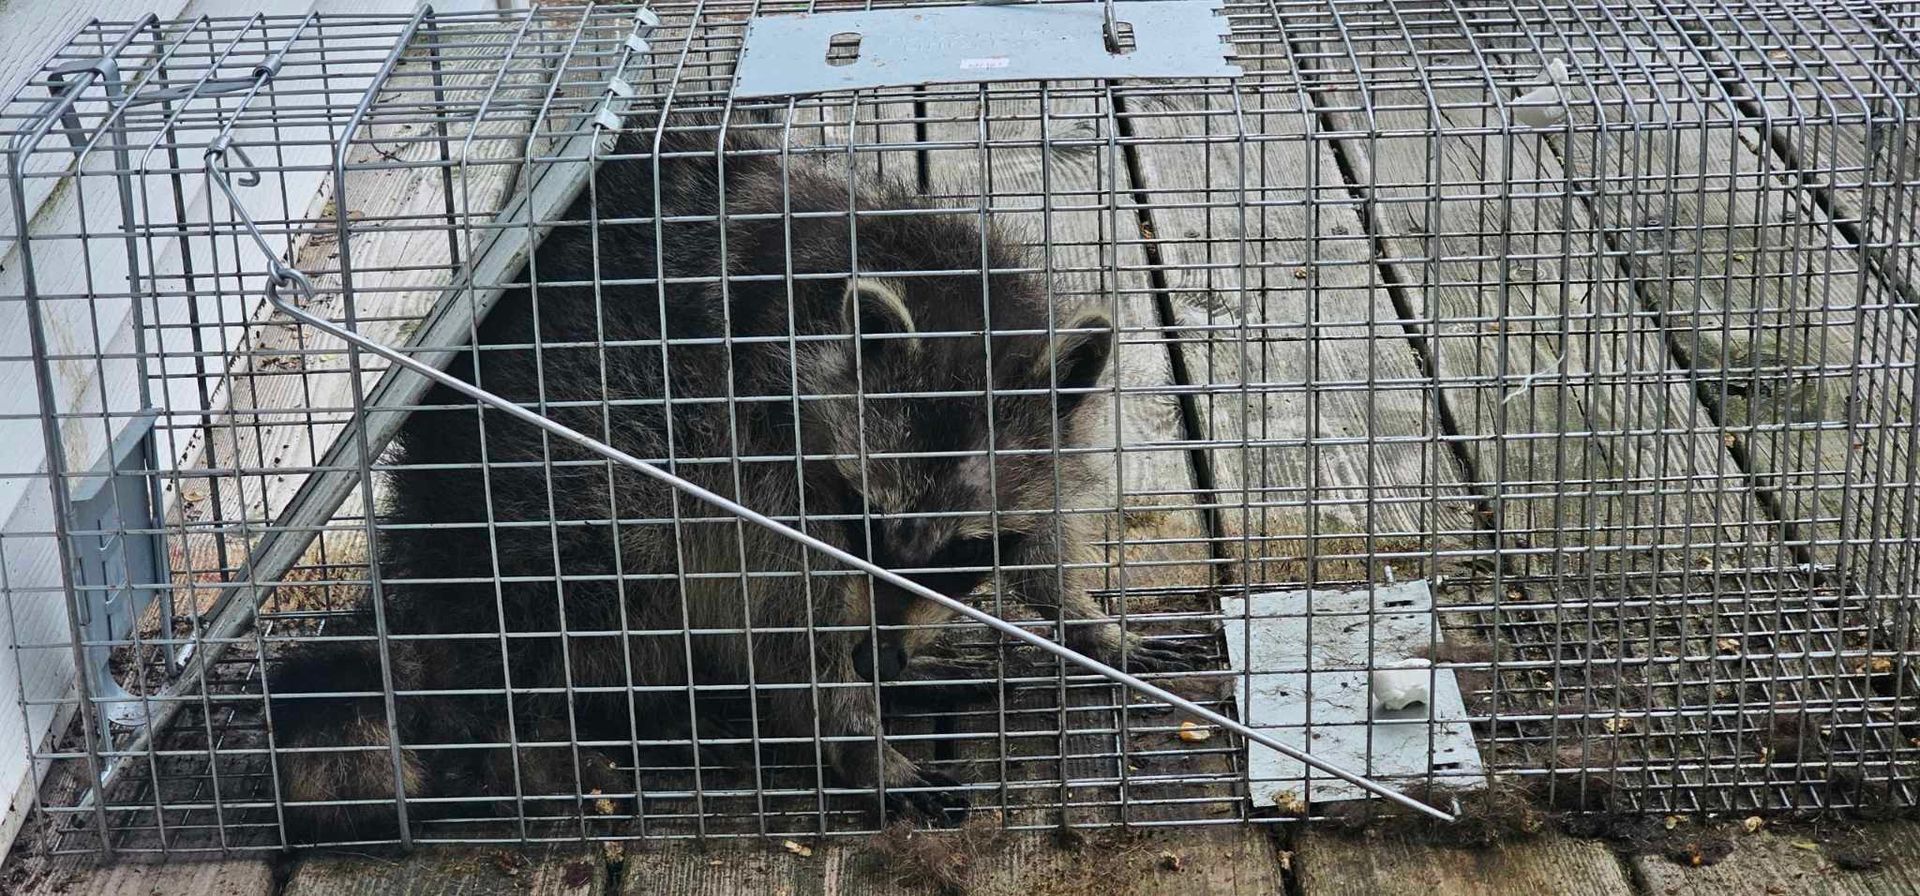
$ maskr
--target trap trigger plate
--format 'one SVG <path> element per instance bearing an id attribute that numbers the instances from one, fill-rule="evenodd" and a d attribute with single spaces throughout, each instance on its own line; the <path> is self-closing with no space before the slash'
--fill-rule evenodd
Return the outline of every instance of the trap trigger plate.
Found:
<path id="1" fill-rule="evenodd" d="M 1221 599 L 1230 669 L 1239 673 L 1238 708 L 1242 722 L 1397 789 L 1428 783 L 1445 790 L 1465 791 L 1485 786 L 1483 766 L 1454 671 L 1444 663 L 1417 669 L 1432 676 L 1423 704 L 1391 711 L 1375 707 L 1372 670 L 1404 666 L 1407 659 L 1425 654 L 1436 642 L 1435 606 L 1428 582 L 1414 580 L 1355 591 L 1268 590 Z M 1249 795 L 1258 810 L 1364 798 L 1360 788 L 1254 744 L 1248 754 Z"/>
<path id="2" fill-rule="evenodd" d="M 1238 78 L 1243 72 L 1229 60 L 1228 25 L 1219 0 L 1139 0 L 1111 4 L 1116 25 L 1132 44 L 1109 48 L 1106 7 L 1103 3 L 1007 4 L 757 16 L 748 23 L 732 93 L 739 98 L 786 96 L 861 89 L 951 83 L 1052 80 Z"/>

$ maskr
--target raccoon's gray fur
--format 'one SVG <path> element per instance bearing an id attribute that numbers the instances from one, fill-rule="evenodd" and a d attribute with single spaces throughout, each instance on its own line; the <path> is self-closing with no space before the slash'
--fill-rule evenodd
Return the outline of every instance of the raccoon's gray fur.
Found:
<path id="1" fill-rule="evenodd" d="M 668 223 L 655 232 L 655 128 L 631 129 L 567 219 L 600 223 L 556 227 L 519 281 L 541 285 L 507 292 L 479 329 L 480 362 L 457 361 L 451 372 L 779 519 L 799 519 L 816 536 L 959 597 L 981 585 L 997 555 L 1009 595 L 1048 614 L 1095 623 L 1067 627 L 1072 646 L 1119 664 L 1124 640 L 1068 565 L 1088 561 L 1087 516 L 1022 512 L 1088 506 L 1079 496 L 1106 483 L 1083 458 L 1051 449 L 1086 444 L 1084 404 L 1109 363 L 1112 324 L 1102 309 L 1051 303 L 1040 279 L 1016 274 L 980 272 L 1030 267 L 1023 251 L 991 227 L 983 240 L 972 214 L 861 216 L 852 249 L 847 176 L 826 165 L 767 152 L 768 142 L 733 129 L 724 157 L 725 283 L 721 284 L 720 173 L 711 121 L 699 128 L 665 131 L 658 145 L 659 210 Z M 348 753 L 298 749 L 389 744 L 383 699 L 304 698 L 299 693 L 381 692 L 383 661 L 368 642 L 302 646 L 279 662 L 270 687 L 282 786 L 287 801 L 392 801 L 399 780 L 409 798 L 482 795 L 540 794 L 633 793 L 632 779 L 612 770 L 627 748 L 573 753 L 569 741 L 628 742 L 687 702 L 685 684 L 830 685 L 777 691 L 759 722 L 768 734 L 827 738 L 822 756 L 842 785 L 893 788 L 887 807 L 947 819 L 965 805 L 948 780 L 876 741 L 882 726 L 871 688 L 829 686 L 910 674 L 927 634 L 883 631 L 875 645 L 868 626 L 944 622 L 949 611 L 855 575 L 739 575 L 839 567 L 797 546 L 498 413 L 479 413 L 458 393 L 437 388 L 405 424 L 394 454 L 377 560 L 390 639 L 385 667 L 396 691 L 437 692 L 513 687 L 515 698 L 424 693 L 397 697 L 400 774 L 388 749 Z M 392 804 L 290 808 L 287 820 L 300 840 L 390 834 Z M 905 185 L 866 182 L 852 200 L 863 211 L 927 208 Z M 1182 665 L 1181 651 L 1136 639 L 1124 648 L 1133 669 Z M 522 743 L 517 760 L 507 749 L 443 750 L 436 744 Z M 987 449 L 989 386 L 996 461 L 965 454 Z M 971 511 L 971 515 L 898 519 L 891 514 Z M 951 397 L 852 397 L 934 391 Z M 750 614 L 755 637 L 704 632 L 746 628 Z M 518 692 L 567 686 L 573 695 Z"/>

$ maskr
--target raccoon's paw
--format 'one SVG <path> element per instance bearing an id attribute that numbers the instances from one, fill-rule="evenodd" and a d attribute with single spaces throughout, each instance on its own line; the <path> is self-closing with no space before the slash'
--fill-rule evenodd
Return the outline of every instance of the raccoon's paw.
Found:
<path id="1" fill-rule="evenodd" d="M 910 774 L 910 780 L 889 787 L 885 799 L 887 821 L 902 819 L 922 820 L 935 827 L 956 827 L 964 823 L 971 805 L 970 800 L 958 781 L 942 773 L 916 768 Z"/>
<path id="2" fill-rule="evenodd" d="M 1115 658 L 1124 661 L 1124 670 L 1132 672 L 1163 673 L 1196 671 L 1208 665 L 1210 658 L 1201 639 L 1151 638 L 1147 639 L 1130 638 L 1123 657 Z M 1119 667 L 1120 661 L 1113 664 Z"/>

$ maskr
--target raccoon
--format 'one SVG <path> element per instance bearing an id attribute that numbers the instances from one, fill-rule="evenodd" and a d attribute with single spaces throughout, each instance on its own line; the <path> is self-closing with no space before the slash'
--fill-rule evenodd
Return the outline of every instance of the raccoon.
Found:
<path id="1" fill-rule="evenodd" d="M 1094 559 L 1087 515 L 1052 513 L 1107 483 L 1085 456 L 1055 449 L 1088 445 L 1091 404 L 1114 348 L 1113 324 L 1104 310 L 1055 300 L 1017 241 L 971 214 L 938 213 L 906 183 L 849 176 L 831 163 L 780 150 L 764 130 L 702 121 L 627 129 L 588 187 L 477 329 L 476 344 L 448 372 L 951 596 L 966 596 L 996 577 L 1002 593 L 1063 622 L 1069 646 L 1137 672 L 1191 667 L 1189 650 L 1124 633 L 1089 597 L 1082 564 Z M 547 796 L 566 811 L 583 792 L 633 793 L 633 778 L 615 771 L 631 742 L 688 710 L 688 685 L 745 685 L 779 694 L 758 722 L 773 733 L 816 737 L 821 760 L 843 786 L 885 789 L 884 811 L 950 824 L 967 808 L 953 781 L 886 746 L 871 683 L 934 674 L 927 648 L 951 610 L 860 574 L 550 435 L 437 387 L 408 418 L 382 471 L 386 494 L 373 566 L 382 590 L 334 633 L 386 632 L 384 656 L 370 639 L 321 641 L 289 649 L 268 682 L 286 824 L 297 838 L 367 838 L 391 833 L 394 797 Z"/>

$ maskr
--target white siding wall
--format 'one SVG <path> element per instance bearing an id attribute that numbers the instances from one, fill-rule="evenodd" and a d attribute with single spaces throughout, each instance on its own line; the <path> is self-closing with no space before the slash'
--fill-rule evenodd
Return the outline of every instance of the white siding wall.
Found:
<path id="1" fill-rule="evenodd" d="M 60 582 L 56 546 L 45 536 L 53 520 L 44 477 L 45 459 L 23 302 L 0 298 L 0 586 L 8 593 L 0 608 L 0 636 L 17 645 L 55 645 L 67 642 L 66 609 L 56 590 Z M 84 2 L 0 0 L 0 99 L 9 98 L 66 36 L 89 20 L 122 21 L 153 11 L 161 16 L 281 14 L 409 11 L 418 0 L 91 0 Z M 39 179 L 29 190 L 30 234 L 99 234 L 99 238 L 42 240 L 35 243 L 36 280 L 42 296 L 125 292 L 127 279 L 118 200 L 107 177 L 93 177 L 76 190 L 73 180 Z M 23 693 L 29 701 L 55 701 L 70 695 L 74 677 L 70 654 L 59 649 L 12 650 L 13 659 L 0 660 L 0 796 L 13 796 L 0 828 L 0 849 L 9 844 L 33 798 L 26 751 L 46 735 L 53 708 L 42 704 L 23 712 L 7 706 Z M 135 344 L 126 301 L 68 301 L 49 306 L 47 333 L 56 353 L 127 353 Z M 138 409 L 137 370 L 131 359 L 108 363 L 64 362 L 55 373 L 55 390 L 61 412 Z M 284 217 L 281 203 L 300 215 L 323 182 L 323 171 L 289 174 L 286 193 L 264 186 L 241 192 L 255 217 Z M 22 258 L 4 176 L 0 176 L 0 297 L 17 297 L 24 293 Z M 63 429 L 69 470 L 89 469 L 100 463 L 111 431 L 98 420 L 73 421 Z M 201 298 L 201 320 L 244 321 L 243 304 L 258 300 L 257 278 L 245 294 Z M 178 421 L 200 410 L 191 383 L 180 382 L 164 397 Z M 157 176 L 145 185 L 148 214 L 172 213 L 171 183 Z M 286 158 L 288 166 L 323 167 L 327 161 L 324 147 L 303 147 Z M 208 185 L 200 178 L 187 178 L 187 207 L 206 214 Z M 444 12 L 495 7 L 496 0 L 439 0 L 433 7 Z M 178 253 L 164 253 L 152 262 L 164 274 L 179 271 Z M 231 344 L 240 327 L 204 334 L 208 345 Z M 212 269 L 204 244 L 195 248 L 197 271 Z M 231 244 L 223 248 L 222 269 L 232 270 L 236 263 Z M 160 314 L 186 320 L 185 303 Z M 89 168 L 111 168 L 111 158 L 97 158 Z M 163 444 L 162 457 L 176 455 Z"/>

